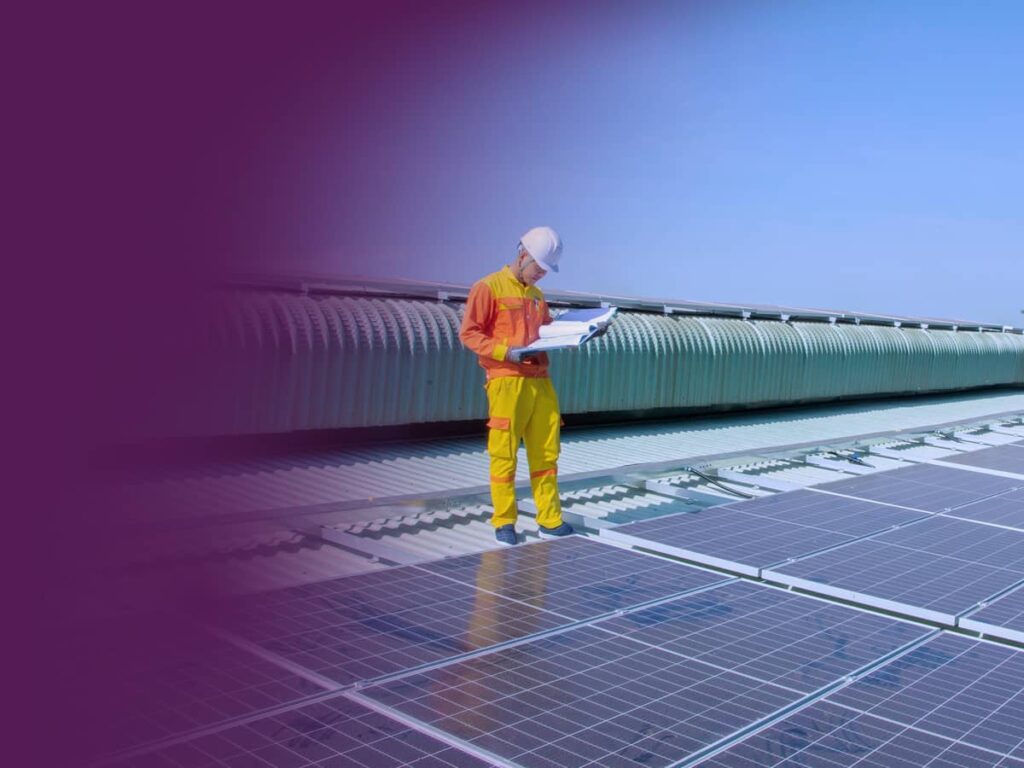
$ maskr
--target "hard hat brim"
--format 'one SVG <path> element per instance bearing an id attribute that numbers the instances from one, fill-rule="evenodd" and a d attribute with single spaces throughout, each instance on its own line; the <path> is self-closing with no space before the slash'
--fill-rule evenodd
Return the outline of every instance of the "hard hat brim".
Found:
<path id="1" fill-rule="evenodd" d="M 531 258 L 538 264 L 547 272 L 558 273 L 559 269 L 557 264 L 551 264 L 546 262 L 546 261 L 533 256 L 531 253 Z"/>

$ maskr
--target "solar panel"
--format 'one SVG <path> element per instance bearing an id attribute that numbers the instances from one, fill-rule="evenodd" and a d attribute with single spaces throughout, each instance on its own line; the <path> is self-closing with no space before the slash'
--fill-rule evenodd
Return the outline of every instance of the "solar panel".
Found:
<path id="1" fill-rule="evenodd" d="M 94 633 L 78 632 L 68 636 L 68 653 L 49 662 L 67 687 L 60 697 L 61 711 L 75 722 L 64 728 L 64 735 L 81 746 L 81 754 L 91 756 L 125 750 L 322 693 L 324 689 L 183 620 L 166 621 L 147 616 L 124 622 L 109 622 Z"/>
<path id="2" fill-rule="evenodd" d="M 891 544 L 944 556 L 956 557 L 966 562 L 979 563 L 1002 568 L 1024 574 L 1024 533 L 986 525 L 980 525 L 948 516 L 930 518 L 885 534 L 876 538 Z"/>
<path id="3" fill-rule="evenodd" d="M 423 569 L 502 596 L 557 613 L 575 620 L 585 619 L 723 581 L 722 575 L 616 547 L 583 537 L 575 536 L 563 540 L 542 542 L 421 565 Z"/>
<path id="4" fill-rule="evenodd" d="M 928 634 L 931 630 L 909 623 L 793 593 L 744 581 L 736 582 L 618 617 L 601 623 L 602 628 L 724 668 L 807 693 L 812 692 Z"/>
<path id="5" fill-rule="evenodd" d="M 634 641 L 589 625 L 556 635 L 364 689 L 362 695 L 517 764 L 534 768 L 575 768 L 586 765 L 619 766 L 642 764 L 654 768 L 668 765 L 800 699 L 800 693 Z"/>
<path id="6" fill-rule="evenodd" d="M 932 517 L 906 527 L 852 543 L 844 547 L 764 571 L 764 578 L 828 595 L 953 625 L 957 616 L 1024 579 L 1024 533 L 943 517 Z"/>
<path id="7" fill-rule="evenodd" d="M 867 533 L 879 531 L 922 517 L 922 513 L 824 494 L 800 490 L 754 500 L 708 508 L 697 512 L 678 514 L 604 530 L 600 534 L 622 542 L 757 577 L 763 568 L 845 543 Z"/>
<path id="8" fill-rule="evenodd" d="M 1011 648 L 944 633 L 909 653 L 828 697 L 836 703 L 905 725 L 951 736 L 960 742 L 1024 759 L 1024 653 Z"/>
<path id="9" fill-rule="evenodd" d="M 961 620 L 960 626 L 990 635 L 1024 643 L 1024 587 L 1019 587 L 1013 591 L 993 601 L 988 605 Z"/>
<path id="10" fill-rule="evenodd" d="M 725 508 L 734 508 L 750 514 L 858 537 L 874 533 L 924 517 L 922 512 L 881 505 L 869 501 L 822 495 L 809 490 L 796 490 L 751 500 L 729 504 Z"/>
<path id="11" fill-rule="evenodd" d="M 1016 491 L 960 507 L 947 514 L 955 517 L 1004 526 L 1024 530 L 1024 491 Z"/>
<path id="12" fill-rule="evenodd" d="M 816 703 L 729 748 L 701 765 L 724 767 L 793 765 L 930 766 L 1024 766 L 1024 653 L 1013 649 L 944 633 Z"/>
<path id="13" fill-rule="evenodd" d="M 343 685 L 374 678 L 565 625 L 564 617 L 410 566 L 254 595 L 236 604 L 224 620 L 236 633 L 281 657 Z"/>
<path id="14" fill-rule="evenodd" d="M 869 664 L 923 637 L 930 629 L 754 584 L 733 583 L 511 648 L 363 689 L 362 695 L 518 764 L 536 767 L 639 764 L 659 766 L 681 760 Z"/>
<path id="15" fill-rule="evenodd" d="M 860 766 L 864 768 L 884 768 L 926 766 L 930 768 L 1024 768 L 1024 762 L 976 748 L 936 734 L 908 727 L 832 704 L 826 700 L 799 711 L 698 764 L 704 768 L 795 768 Z"/>
<path id="16" fill-rule="evenodd" d="M 941 512 L 991 496 L 1012 490 L 1019 486 L 1020 481 L 948 467 L 921 464 L 837 481 L 816 486 L 816 490 L 842 494 L 875 501 L 905 506 L 930 512 Z"/>
<path id="17" fill-rule="evenodd" d="M 962 465 L 1015 473 L 1024 476 L 1024 450 L 1016 444 L 987 448 L 962 455 L 947 458 L 942 461 Z"/>
<path id="18" fill-rule="evenodd" d="M 402 765 L 423 768 L 485 768 L 488 763 L 345 697 L 340 696 L 233 727 L 120 763 L 125 768 L 170 768 L 175 765 L 193 768 L 310 768 L 315 765 L 321 768 L 397 768 Z"/>
<path id="19" fill-rule="evenodd" d="M 735 509 L 713 508 L 696 513 L 676 515 L 656 521 L 647 521 L 602 531 L 601 536 L 627 544 L 637 546 L 750 576 L 759 576 L 762 568 L 795 557 L 851 541 L 849 536 L 747 514 Z"/>

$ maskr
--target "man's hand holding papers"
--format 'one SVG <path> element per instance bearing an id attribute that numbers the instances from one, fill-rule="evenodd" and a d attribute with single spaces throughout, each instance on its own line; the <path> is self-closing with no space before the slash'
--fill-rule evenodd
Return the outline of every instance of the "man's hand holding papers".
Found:
<path id="1" fill-rule="evenodd" d="M 540 338 L 526 347 L 510 350 L 510 354 L 516 352 L 518 357 L 558 349 L 575 348 L 581 346 L 596 336 L 602 335 L 613 320 L 618 310 L 614 307 L 600 307 L 583 309 L 569 310 L 561 314 L 551 323 L 540 328 Z"/>

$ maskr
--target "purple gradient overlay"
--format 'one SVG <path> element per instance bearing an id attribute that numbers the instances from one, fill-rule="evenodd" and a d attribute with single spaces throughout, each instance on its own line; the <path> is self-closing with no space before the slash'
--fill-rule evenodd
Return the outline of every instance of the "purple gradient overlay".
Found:
<path id="1" fill-rule="evenodd" d="M 200 462 L 198 447 L 160 439 L 188 433 L 211 403 L 226 395 L 208 373 L 216 368 L 205 349 L 204 292 L 219 276 L 273 261 L 286 270 L 292 256 L 334 248 L 338 242 L 372 244 L 375 229 L 403 225 L 380 193 L 400 172 L 376 155 L 383 130 L 419 140 L 414 124 L 388 111 L 390 93 L 417 91 L 454 63 L 451 43 L 478 24 L 499 25 L 506 12 L 466 3 L 177 4 L 162 6 L 116 3 L 38 8 L 13 20 L 24 77 L 15 90 L 18 156 L 12 163 L 19 247 L 8 285 L 11 341 L 6 345 L 10 459 L 6 498 L 8 543 L 4 621 L 10 676 L 4 698 L 16 703 L 5 765 L 84 765 L 101 755 L 311 693 L 307 682 L 276 679 L 258 659 L 242 659 L 202 631 L 222 586 L 206 570 L 138 564 L 141 549 L 173 549 L 189 510 L 152 494 L 143 501 L 111 490 L 174 463 Z M 212 703 L 197 691 L 229 669 L 237 684 L 234 699 Z M 410 48 L 423 58 L 423 84 L 395 74 L 394 57 Z M 341 273 L 368 251 L 330 254 Z"/>

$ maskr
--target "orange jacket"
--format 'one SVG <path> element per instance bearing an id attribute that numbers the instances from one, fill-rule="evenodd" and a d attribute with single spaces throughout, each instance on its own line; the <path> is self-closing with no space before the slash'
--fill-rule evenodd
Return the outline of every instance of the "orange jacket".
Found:
<path id="1" fill-rule="evenodd" d="M 546 377 L 548 373 L 548 356 L 544 353 L 532 355 L 520 364 L 505 360 L 508 348 L 527 346 L 538 338 L 540 325 L 551 323 L 552 319 L 542 292 L 537 287 L 525 285 L 514 277 L 508 266 L 485 277 L 474 284 L 468 298 L 459 336 L 464 345 L 479 356 L 479 363 L 486 373 L 488 380 L 505 376 Z"/>

